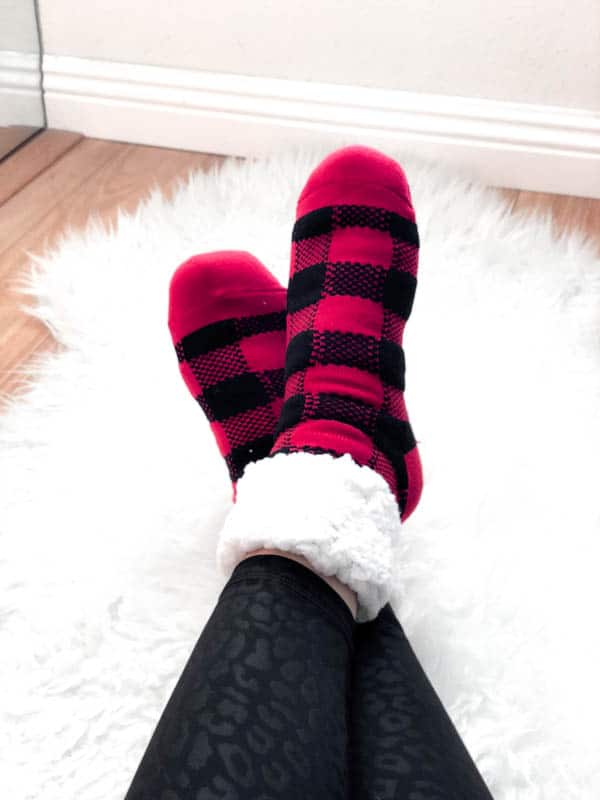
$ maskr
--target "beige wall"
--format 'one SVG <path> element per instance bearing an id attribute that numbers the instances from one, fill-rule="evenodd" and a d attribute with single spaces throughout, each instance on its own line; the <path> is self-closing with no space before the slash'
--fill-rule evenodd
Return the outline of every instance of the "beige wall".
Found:
<path id="1" fill-rule="evenodd" d="M 594 0 L 423 0 L 369 0 L 365 3 L 332 0 L 166 0 L 150 3 L 145 0 L 96 0 L 87 4 L 69 0 L 40 0 L 45 49 L 47 53 L 183 68 L 356 85 L 594 109 L 600 109 L 600 1 Z"/>

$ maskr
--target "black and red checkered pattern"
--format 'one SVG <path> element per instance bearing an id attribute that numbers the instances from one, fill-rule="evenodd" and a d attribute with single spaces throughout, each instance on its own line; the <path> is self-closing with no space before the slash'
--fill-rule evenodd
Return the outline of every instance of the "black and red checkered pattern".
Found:
<path id="1" fill-rule="evenodd" d="M 402 341 L 405 324 L 411 313 L 417 282 L 419 239 L 408 184 L 399 165 L 370 148 L 350 147 L 334 152 L 313 172 L 299 200 L 297 219 L 293 230 L 290 278 L 287 303 L 287 338 L 284 403 L 272 452 L 326 452 L 336 455 L 350 454 L 358 464 L 369 466 L 383 476 L 396 496 L 403 520 L 407 518 L 418 503 L 422 486 L 420 459 L 404 402 L 405 362 Z"/>
<path id="2" fill-rule="evenodd" d="M 194 257 L 179 267 L 172 279 L 170 288 L 169 325 L 182 375 L 190 391 L 205 413 L 234 485 L 241 476 L 247 464 L 267 456 L 273 444 L 274 432 L 281 408 L 284 383 L 283 354 L 285 343 L 285 291 L 260 262 L 247 252 L 223 251 Z"/>

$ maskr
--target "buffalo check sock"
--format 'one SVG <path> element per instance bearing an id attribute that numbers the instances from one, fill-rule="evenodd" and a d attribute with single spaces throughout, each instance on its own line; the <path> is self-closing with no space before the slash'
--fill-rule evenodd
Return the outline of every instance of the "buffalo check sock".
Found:
<path id="1" fill-rule="evenodd" d="M 283 365 L 285 342 L 285 290 L 257 259 L 244 251 L 220 251 L 192 257 L 178 268 L 171 279 L 169 294 L 169 327 L 184 381 L 206 415 L 220 451 L 225 460 L 234 489 L 247 464 L 267 456 L 273 444 L 274 432 L 282 404 L 284 376 Z"/>
<path id="2" fill-rule="evenodd" d="M 416 290 L 419 240 L 409 188 L 404 172 L 396 162 L 371 148 L 351 146 L 332 153 L 313 171 L 300 196 L 292 238 L 290 280 L 287 297 L 287 336 L 284 402 L 270 459 L 253 466 L 240 484 L 238 508 L 229 516 L 221 535 L 218 553 L 221 564 L 238 558 L 243 549 L 269 546 L 302 554 L 323 574 L 334 574 L 358 594 L 358 620 L 372 619 L 389 599 L 394 547 L 397 541 L 401 519 L 405 520 L 417 506 L 422 486 L 421 463 L 404 402 L 404 356 L 401 342 Z M 269 498 L 275 512 L 258 519 Z"/>

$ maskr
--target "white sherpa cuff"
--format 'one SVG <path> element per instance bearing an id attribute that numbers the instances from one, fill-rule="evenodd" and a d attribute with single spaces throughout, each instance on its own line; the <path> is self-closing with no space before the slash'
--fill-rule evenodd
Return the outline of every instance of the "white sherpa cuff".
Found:
<path id="1" fill-rule="evenodd" d="M 219 538 L 217 560 L 220 569 L 227 575 L 247 553 L 263 548 L 273 548 L 304 556 L 316 570 L 327 576 L 333 575 L 356 592 L 358 601 L 357 622 L 374 619 L 390 597 L 394 546 L 400 535 L 400 516 L 396 501 L 386 481 L 370 468 L 358 466 L 348 454 L 337 458 L 330 455 L 298 452 L 290 454 L 279 454 L 248 465 L 237 486 L 237 501 L 227 517 Z"/>

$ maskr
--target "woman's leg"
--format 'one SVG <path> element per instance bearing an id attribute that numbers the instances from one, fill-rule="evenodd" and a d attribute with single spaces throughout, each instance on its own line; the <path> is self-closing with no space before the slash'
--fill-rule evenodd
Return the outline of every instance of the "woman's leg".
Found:
<path id="1" fill-rule="evenodd" d="M 280 556 L 260 555 L 243 560 L 233 571 L 168 703 L 130 787 L 126 800 L 305 800 L 346 800 L 348 788 L 348 708 L 352 662 L 354 618 L 345 602 L 324 580 L 301 564 Z"/>
<path id="2" fill-rule="evenodd" d="M 492 800 L 489 791 L 421 666 L 390 606 L 386 605 L 375 620 L 358 626 L 356 630 L 350 731 L 351 797 L 362 800 Z"/>

